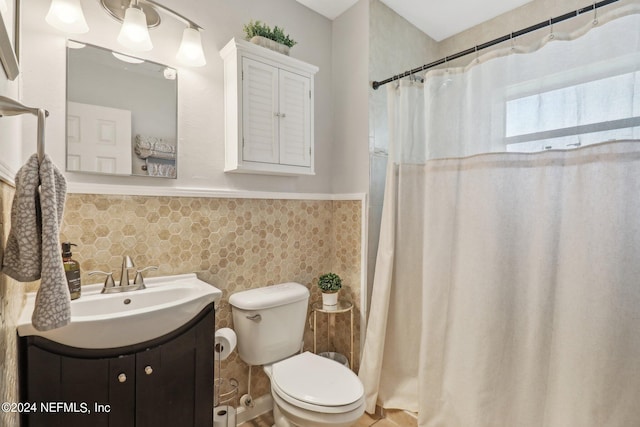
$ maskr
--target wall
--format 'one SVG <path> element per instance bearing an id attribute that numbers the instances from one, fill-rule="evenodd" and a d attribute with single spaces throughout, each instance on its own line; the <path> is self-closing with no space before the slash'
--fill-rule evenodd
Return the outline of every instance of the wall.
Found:
<path id="1" fill-rule="evenodd" d="M 196 272 L 200 278 L 223 290 L 223 300 L 217 313 L 217 327 L 232 327 L 230 307 L 227 302 L 230 294 L 243 290 L 290 281 L 302 283 L 310 289 L 312 303 L 322 299 L 316 285 L 319 275 L 331 271 L 340 275 L 344 282 L 340 297 L 353 302 L 355 315 L 355 369 L 359 363 L 360 275 L 362 201 L 234 199 L 179 197 L 144 197 L 72 194 L 67 198 L 61 240 L 78 244 L 73 257 L 81 263 L 83 284 L 96 282 L 86 274 L 92 270 L 115 271 L 117 281 L 123 255 L 130 255 L 138 267 L 159 265 L 158 272 L 150 272 L 149 276 Z M 240 380 L 240 395 L 247 392 L 247 367 L 235 353 L 223 364 L 222 374 L 226 377 Z M 347 355 L 349 348 L 348 327 L 338 318 L 333 349 Z M 252 395 L 257 397 L 269 393 L 269 383 L 262 369 L 254 369 Z M 319 351 L 327 351 L 326 319 L 320 317 Z M 305 350 L 313 350 L 312 331 L 306 327 Z"/>
<path id="2" fill-rule="evenodd" d="M 151 34 L 156 47 L 146 58 L 179 68 L 179 177 L 176 181 L 66 174 L 71 188 L 84 184 L 101 193 L 104 184 L 126 187 L 128 194 L 162 193 L 169 190 L 173 196 L 147 197 L 115 195 L 68 194 L 61 239 L 80 244 L 74 255 L 81 263 L 84 283 L 90 283 L 85 274 L 94 269 L 120 270 L 120 255 L 130 254 L 139 266 L 160 263 L 159 275 L 196 271 L 202 279 L 223 289 L 225 301 L 233 291 L 290 280 L 299 281 L 312 289 L 312 302 L 321 298 L 313 283 L 321 273 L 332 271 L 341 275 L 346 283 L 342 295 L 354 302 L 356 315 L 356 359 L 359 353 L 362 205 L 360 200 L 326 200 L 334 187 L 332 55 L 331 22 L 292 0 L 191 1 L 166 0 L 162 3 L 192 18 L 205 28 L 203 42 L 208 63 L 204 68 L 182 69 L 174 61 L 183 26 L 169 18 Z M 218 51 L 233 37 L 243 38 L 242 25 L 253 18 L 284 27 L 299 42 L 290 55 L 321 67 L 315 78 L 315 111 L 316 177 L 289 177 L 224 174 L 223 67 Z M 21 76 L 24 90 L 12 94 L 23 103 L 49 109 L 46 132 L 46 151 L 58 166 L 65 165 L 65 93 L 66 59 L 65 36 L 44 23 L 50 0 L 23 1 Z M 15 322 L 24 300 L 24 285 L 17 284 L 0 274 L 0 310 L 2 346 L 0 396 L 6 401 L 17 401 L 16 377 Z M 35 120 L 16 120 L 8 133 L 12 138 L 0 138 L 4 159 L 11 158 L 8 177 L 12 177 L 26 158 L 35 150 Z M 122 51 L 115 39 L 120 26 L 106 15 L 95 0 L 81 0 L 91 31 L 74 39 Z M 325 200 L 295 200 L 297 193 L 284 200 L 245 199 L 247 192 L 323 193 Z M 240 379 L 241 394 L 246 391 L 246 368 L 235 355 L 224 366 L 223 375 Z M 244 198 L 177 197 L 186 188 L 192 193 L 214 190 L 219 194 L 230 190 Z M 348 337 L 344 336 L 343 319 L 338 319 L 334 350 L 347 354 Z M 269 384 L 261 371 L 255 373 L 252 393 L 256 396 L 267 393 Z M 7 217 L 12 187 L 2 184 L 2 216 Z M 223 303 L 219 314 L 217 327 L 230 325 L 229 306 Z M 366 192 L 366 168 L 358 187 Z M 307 328 L 305 347 L 311 349 L 311 334 Z M 319 350 L 329 346 L 322 333 Z M 0 419 L 0 425 L 16 425 L 16 422 Z M 349 151 L 339 153 L 342 157 L 357 155 Z M 0 133 L 9 124 L 0 120 Z M 3 221 L 5 237 L 8 230 L 8 220 Z M 37 283 L 26 288 L 36 291 Z"/>
<path id="3" fill-rule="evenodd" d="M 439 45 L 439 57 L 443 57 L 500 37 L 533 25 L 581 8 L 592 6 L 595 2 L 587 0 L 534 0 L 525 5 L 480 24 L 472 28 L 441 41 Z M 554 31 L 562 31 L 579 26 L 594 19 L 594 12 L 589 12 L 582 17 L 573 19 L 554 25 Z M 622 0 L 617 3 L 600 8 L 597 13 L 602 14 L 608 11 L 634 2 L 634 0 Z M 539 39 L 542 35 L 550 33 L 549 27 L 525 36 L 522 41 Z M 468 63 L 471 57 L 467 57 L 453 64 Z"/>
<path id="4" fill-rule="evenodd" d="M 22 161 L 20 148 L 21 142 L 21 125 L 24 116 L 16 116 L 0 120 L 0 154 L 0 179 L 13 184 L 13 179 Z M 4 71 L 0 65 L 0 95 L 9 97 L 16 100 L 20 100 L 20 94 L 21 76 L 12 82 L 8 80 Z M 14 34 L 14 27 L 11 22 L 14 21 L 8 17 L 13 16 L 14 11 L 12 2 L 7 2 L 9 8 L 5 20 L 11 40 L 13 40 Z M 25 120 L 31 120 L 36 123 L 35 116 Z"/>
<path id="5" fill-rule="evenodd" d="M 347 192 L 368 192 L 368 171 L 369 167 L 367 154 L 368 98 L 369 14 L 369 0 L 360 0 L 333 21 L 333 83 L 334 141 L 332 165 L 332 191 L 336 193 Z"/>
<path id="6" fill-rule="evenodd" d="M 161 26 L 150 31 L 155 48 L 143 56 L 151 60 L 178 68 L 178 125 L 179 151 L 177 180 L 157 180 L 146 178 L 126 178 L 93 176 L 68 173 L 70 184 L 78 182 L 119 184 L 149 187 L 185 187 L 224 190 L 242 190 L 288 192 L 331 193 L 333 124 L 331 96 L 332 92 L 331 21 L 292 0 L 239 0 L 231 2 L 223 0 L 199 0 L 195 1 L 165 0 L 163 4 L 193 19 L 205 29 L 202 34 L 207 66 L 198 68 L 180 68 L 175 57 L 184 27 L 182 23 L 163 14 Z M 266 176 L 224 173 L 224 150 L 223 63 L 218 51 L 233 37 L 244 38 L 242 26 L 252 18 L 283 27 L 299 43 L 291 49 L 291 56 L 318 66 L 320 70 L 315 77 L 315 176 L 301 177 Z M 23 102 L 46 107 L 51 113 L 47 125 L 47 150 L 57 165 L 65 165 L 65 35 L 47 25 L 44 20 L 50 0 L 31 0 L 23 3 L 23 52 L 21 64 L 24 72 Z M 120 25 L 102 10 L 99 2 L 92 0 L 81 0 L 90 31 L 71 38 L 123 52 L 116 40 Z M 25 137 L 23 159 L 34 150 L 34 141 Z M 26 123 L 24 135 L 31 135 L 32 123 Z"/>
<path id="7" fill-rule="evenodd" d="M 369 81 L 378 81 L 403 71 L 411 69 L 436 59 L 438 52 L 437 43 L 379 0 L 370 0 L 369 59 Z M 369 173 L 368 226 L 367 274 L 367 307 L 369 306 L 375 268 L 383 203 L 388 151 L 387 86 L 374 91 L 370 86 L 368 92 L 369 126 L 369 145 L 368 152 L 370 167 Z"/>
<path id="8" fill-rule="evenodd" d="M 15 323 L 24 302 L 25 290 L 25 285 L 18 282 L 0 273 L 0 402 L 15 402 L 19 401 L 18 392 L 17 351 Z M 2 257 L 4 244 L 9 231 L 10 223 L 10 212 L 14 191 L 13 186 L 6 183 L 13 183 L 13 179 L 21 163 L 20 150 L 22 116 L 16 117 L 5 117 L 0 120 L 0 182 L 0 261 Z M 7 79 L 4 71 L 0 71 L 0 95 L 20 100 L 20 76 L 14 82 Z M 0 411 L 0 426 L 18 426 L 18 414 Z M 9 1 L 9 15 L 13 14 L 13 5 Z M 13 27 L 9 26 L 8 30 L 13 37 Z M 35 122 L 35 118 L 24 118 L 30 120 Z"/>
<path id="9" fill-rule="evenodd" d="M 26 286 L 0 273 L 0 402 L 18 402 L 18 382 L 17 361 L 16 322 L 23 304 Z M 4 243 L 9 232 L 11 203 L 13 198 L 14 190 L 12 186 L 0 181 L 0 258 L 1 260 Z M 0 411 L 0 426 L 18 426 L 18 414 Z"/>

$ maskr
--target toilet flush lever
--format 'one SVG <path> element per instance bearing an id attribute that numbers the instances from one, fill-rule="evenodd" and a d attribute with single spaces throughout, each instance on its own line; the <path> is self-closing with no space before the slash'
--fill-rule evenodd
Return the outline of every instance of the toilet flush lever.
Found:
<path id="1" fill-rule="evenodd" d="M 256 314 L 252 315 L 247 315 L 246 318 L 253 321 L 260 322 L 261 320 L 261 315 L 259 314 Z"/>

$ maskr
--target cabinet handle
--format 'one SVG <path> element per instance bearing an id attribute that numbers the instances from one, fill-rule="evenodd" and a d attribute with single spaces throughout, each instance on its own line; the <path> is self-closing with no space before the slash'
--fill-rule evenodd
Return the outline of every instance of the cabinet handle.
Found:
<path id="1" fill-rule="evenodd" d="M 153 368 L 150 366 L 146 366 L 144 369 L 144 370 L 147 375 L 151 375 L 153 372 Z"/>
<path id="2" fill-rule="evenodd" d="M 119 382 L 122 383 L 126 382 L 127 378 L 125 374 L 123 373 L 122 373 L 118 375 L 118 378 L 117 376 Z"/>

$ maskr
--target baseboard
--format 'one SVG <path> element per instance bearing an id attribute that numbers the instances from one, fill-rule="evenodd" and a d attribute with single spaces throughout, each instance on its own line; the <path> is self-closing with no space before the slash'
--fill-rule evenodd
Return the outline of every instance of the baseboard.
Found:
<path id="1" fill-rule="evenodd" d="M 382 417 L 400 426 L 407 427 L 417 427 L 418 423 L 417 414 L 412 412 L 398 409 L 387 409 L 381 408 L 381 413 Z M 376 407 L 376 412 L 378 412 L 377 409 Z"/>
<path id="2" fill-rule="evenodd" d="M 237 424 L 240 425 L 259 416 L 272 410 L 273 408 L 273 402 L 271 394 L 267 394 L 254 399 L 253 398 L 254 406 L 250 408 L 243 407 L 239 407 L 237 411 L 237 417 L 236 415 Z"/>

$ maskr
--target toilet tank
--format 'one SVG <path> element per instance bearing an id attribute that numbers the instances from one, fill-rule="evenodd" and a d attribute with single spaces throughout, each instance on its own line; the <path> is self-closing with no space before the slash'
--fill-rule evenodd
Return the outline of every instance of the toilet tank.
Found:
<path id="1" fill-rule="evenodd" d="M 291 282 L 243 291 L 230 296 L 229 303 L 232 307 L 234 329 L 238 338 L 237 348 L 241 359 L 250 365 L 260 365 L 269 364 L 286 358 L 300 351 L 303 336 L 308 306 L 309 292 L 307 288 L 300 284 Z"/>

